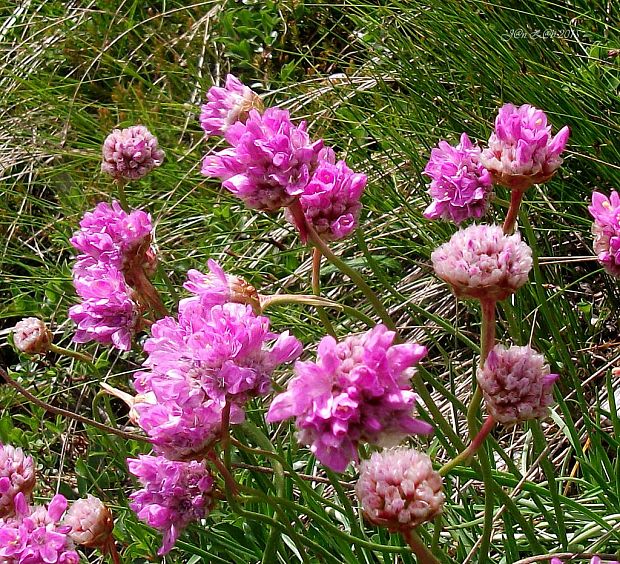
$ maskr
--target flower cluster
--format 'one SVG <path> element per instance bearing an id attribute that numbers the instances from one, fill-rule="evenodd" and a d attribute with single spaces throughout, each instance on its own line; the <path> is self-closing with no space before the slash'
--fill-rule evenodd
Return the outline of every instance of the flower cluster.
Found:
<path id="1" fill-rule="evenodd" d="M 163 533 L 163 542 L 158 554 L 162 555 L 168 553 L 179 536 L 189 523 L 206 517 L 215 503 L 212 496 L 213 480 L 204 463 L 193 461 L 188 462 L 170 461 L 163 457 L 142 455 L 137 459 L 128 459 L 129 470 L 140 482 L 144 488 L 132 494 L 130 506 L 141 520 Z"/>
<path id="2" fill-rule="evenodd" d="M 589 564 L 601 564 L 603 563 L 602 559 L 598 556 L 593 556 Z M 551 557 L 550 564 L 562 564 L 562 560 L 558 558 L 552 558 Z M 612 561 L 614 562 L 610 562 L 607 564 L 620 564 L 620 561 Z"/>
<path id="3" fill-rule="evenodd" d="M 21 320 L 14 326 L 13 339 L 15 347 L 20 351 L 27 354 L 33 354 L 44 353 L 48 351 L 52 343 L 53 337 L 51 332 L 43 321 L 34 317 L 29 317 Z"/>
<path id="4" fill-rule="evenodd" d="M 398 443 L 404 437 L 411 434 L 428 434 L 433 431 L 431 426 L 413 416 L 417 396 L 411 388 L 410 379 L 414 371 L 413 367 L 427 352 L 425 347 L 415 344 L 393 344 L 395 334 L 381 324 L 360 336 L 350 336 L 338 343 L 330 336 L 324 337 L 318 345 L 317 362 L 297 362 L 295 366 L 296 376 L 289 382 L 287 391 L 274 399 L 266 418 L 269 423 L 295 416 L 299 442 L 310 446 L 311 450 L 322 463 L 338 472 L 344 471 L 349 462 L 358 459 L 357 447 L 360 441 L 386 446 Z"/>
<path id="5" fill-rule="evenodd" d="M 548 408 L 553 401 L 552 388 L 559 375 L 550 373 L 550 369 L 543 356 L 527 346 L 515 346 L 508 348 L 498 344 L 490 351 L 483 367 L 478 369 L 477 380 L 482 390 L 489 413 L 497 421 L 506 425 L 513 425 L 521 421 L 546 418 L 548 414 Z"/>
<path id="6" fill-rule="evenodd" d="M 598 192 L 592 193 L 592 204 L 588 208 L 594 219 L 592 227 L 592 232 L 595 237 L 594 244 L 594 250 L 600 263 L 609 274 L 620 278 L 620 197 L 616 191 L 612 191 L 609 198 Z"/>
<path id="7" fill-rule="evenodd" d="M 116 129 L 105 139 L 102 150 L 103 161 L 101 167 L 102 172 L 109 174 L 115 179 L 124 181 L 140 179 L 146 175 L 152 170 L 162 164 L 164 157 L 164 152 L 159 148 L 157 138 L 152 135 L 145 126 L 138 125 L 123 129 Z"/>
<path id="8" fill-rule="evenodd" d="M 28 499 L 35 485 L 36 476 L 33 459 L 29 456 L 25 455 L 21 448 L 16 448 L 10 445 L 2 445 L 0 442 L 0 519 L 15 514 L 14 500 L 19 492 Z"/>
<path id="9" fill-rule="evenodd" d="M 76 544 L 92 548 L 101 548 L 105 550 L 109 545 L 111 541 L 114 524 L 112 514 L 108 508 L 96 497 L 88 494 L 87 498 L 80 499 L 72 503 L 64 517 L 63 524 L 70 527 L 69 535 Z"/>
<path id="10" fill-rule="evenodd" d="M 441 513 L 445 497 L 442 491 L 443 483 L 441 476 L 433 470 L 432 463 L 428 456 L 412 449 L 402 447 L 386 451 L 373 453 L 370 459 L 362 462 L 360 466 L 360 475 L 355 488 L 356 494 L 361 504 L 365 517 L 373 524 L 386 527 L 393 531 L 400 531 L 413 528 L 432 519 Z"/>

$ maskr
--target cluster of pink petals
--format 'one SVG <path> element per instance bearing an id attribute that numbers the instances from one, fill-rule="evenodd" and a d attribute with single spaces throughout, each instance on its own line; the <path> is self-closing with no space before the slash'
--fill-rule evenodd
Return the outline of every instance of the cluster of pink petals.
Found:
<path id="1" fill-rule="evenodd" d="M 44 353 L 48 351 L 52 342 L 53 337 L 51 332 L 43 321 L 34 317 L 29 317 L 23 319 L 16 324 L 13 331 L 13 341 L 16 348 L 20 351 L 27 354 L 33 354 Z"/>
<path id="2" fill-rule="evenodd" d="M 356 494 L 361 504 L 364 515 L 371 523 L 388 528 L 392 531 L 401 531 L 413 528 L 432 519 L 441 513 L 445 498 L 443 491 L 443 482 L 441 476 L 433 470 L 432 463 L 428 456 L 410 448 L 402 447 L 372 454 L 370 459 L 362 462 L 360 466 L 360 474 L 355 488 Z"/>
<path id="3" fill-rule="evenodd" d="M 159 457 L 140 455 L 139 459 L 127 459 L 129 470 L 137 478 L 144 487 L 130 496 L 130 506 L 141 520 L 163 533 L 163 542 L 158 554 L 162 555 L 168 553 L 183 530 L 192 522 L 207 517 L 214 504 L 212 493 L 214 482 L 206 467 L 204 462 L 186 462 L 172 461 Z"/>
<path id="4" fill-rule="evenodd" d="M 430 159 L 423 173 L 431 178 L 429 193 L 434 200 L 425 211 L 423 216 L 428 219 L 440 219 L 452 221 L 458 224 L 468 219 L 482 217 L 487 211 L 492 190 L 492 177 L 480 161 L 481 150 L 473 145 L 466 133 L 462 133 L 459 144 L 454 147 L 450 145 L 445 141 L 440 141 L 438 147 L 432 150 Z"/>
<path id="5" fill-rule="evenodd" d="M 518 233 L 511 235 L 504 235 L 501 227 L 494 225 L 478 225 L 474 224 L 455 233 L 450 240 L 436 249 L 431 256 L 434 269 L 437 276 L 450 284 L 456 296 L 477 299 L 502 300 L 506 298 L 526 283 L 532 264 L 532 253 L 530 247 L 523 241 Z"/>
<path id="6" fill-rule="evenodd" d="M 549 412 L 548 408 L 553 402 L 552 387 L 560 375 L 550 373 L 550 369 L 543 356 L 527 346 L 514 346 L 507 348 L 498 343 L 490 352 L 483 366 L 477 373 L 477 380 L 482 390 L 488 411 L 493 418 L 504 425 L 513 425 L 521 421 L 546 418 Z"/>
<path id="7" fill-rule="evenodd" d="M 603 564 L 603 560 L 598 556 L 593 556 L 589 564 Z M 551 564 L 562 564 L 562 560 L 558 558 L 551 558 L 550 563 Z M 620 561 L 615 560 L 617 561 L 610 562 L 606 562 L 606 564 L 620 564 Z"/>
<path id="8" fill-rule="evenodd" d="M 109 174 L 117 180 L 135 180 L 143 177 L 156 167 L 162 164 L 164 157 L 164 152 L 159 148 L 157 138 L 151 134 L 145 126 L 138 125 L 123 129 L 116 129 L 105 139 L 102 149 L 102 155 L 103 159 L 101 167 L 102 172 Z"/>
<path id="9" fill-rule="evenodd" d="M 295 417 L 299 442 L 310 446 L 311 450 L 322 463 L 338 472 L 344 471 L 351 460 L 358 460 L 357 446 L 360 441 L 383 446 L 394 445 L 409 434 L 429 434 L 433 430 L 431 426 L 413 416 L 417 396 L 411 388 L 410 379 L 414 372 L 413 367 L 427 352 L 425 347 L 415 344 L 393 344 L 395 334 L 381 324 L 360 336 L 350 336 L 338 344 L 330 335 L 319 342 L 316 362 L 296 362 L 295 377 L 289 382 L 287 391 L 277 396 L 272 403 L 266 418 L 269 423 Z"/>
<path id="10" fill-rule="evenodd" d="M 111 541 L 111 537 L 114 525 L 112 515 L 109 509 L 96 497 L 88 494 L 87 498 L 80 499 L 72 503 L 67 512 L 63 520 L 63 524 L 70 527 L 69 535 L 76 544 L 93 548 L 104 548 Z"/>
<path id="11" fill-rule="evenodd" d="M 240 423 L 244 416 L 241 408 L 249 398 L 267 394 L 271 388 L 271 374 L 278 365 L 291 361 L 298 357 L 302 349 L 301 343 L 287 332 L 278 335 L 270 331 L 268 318 L 256 315 L 250 306 L 234 303 L 228 303 L 206 307 L 198 297 L 186 300 L 180 304 L 178 320 L 167 317 L 155 323 L 151 329 L 151 336 L 143 345 L 148 357 L 144 364 L 146 370 L 135 374 L 135 387 L 140 394 L 150 394 L 154 402 L 145 401 L 135 405 L 140 425 L 152 439 L 157 450 L 172 459 L 183 459 L 202 453 L 204 449 L 218 434 L 224 406 L 231 406 L 230 423 Z"/>
<path id="12" fill-rule="evenodd" d="M 4 445 L 0 444 L 0 519 L 15 514 L 14 500 L 17 494 L 21 493 L 28 499 L 35 485 L 35 480 L 36 476 L 33 459 L 29 456 L 25 455 L 21 448 L 16 448 L 10 445 Z"/>
<path id="13" fill-rule="evenodd" d="M 211 87 L 207 94 L 208 102 L 202 106 L 199 121 L 207 136 L 223 136 L 230 126 L 239 121 L 245 122 L 250 109 L 262 110 L 262 103 L 259 96 L 232 74 L 228 74 L 226 78 L 225 87 Z"/>
<path id="14" fill-rule="evenodd" d="M 500 110 L 495 122 L 495 130 L 491 135 L 488 142 L 488 148 L 483 151 L 481 157 L 482 162 L 492 175 L 494 182 L 515 190 L 524 190 L 532 185 L 548 181 L 563 162 L 560 156 L 566 145 L 570 133 L 568 126 L 564 126 L 554 137 L 551 133 L 551 126 L 547 124 L 547 117 L 544 112 L 528 104 L 517 107 L 512 104 L 505 104 Z"/>
<path id="15" fill-rule="evenodd" d="M 60 493 L 53 498 L 48 506 L 29 506 L 24 494 L 20 492 L 15 496 L 15 516 L 0 520 L 0 562 L 7 564 L 76 564 L 80 561 L 69 534 L 70 527 L 66 525 L 61 525 L 60 520 L 67 507 L 67 501 Z"/>
<path id="16" fill-rule="evenodd" d="M 209 154 L 203 159 L 202 172 L 205 176 L 219 177 L 223 182 L 223 186 L 245 202 L 249 208 L 271 212 L 290 205 L 303 191 L 316 169 L 323 144 L 322 140 L 312 142 L 307 134 L 305 121 L 298 126 L 292 124 L 288 111 L 277 108 L 269 108 L 262 114 L 255 110 L 251 110 L 245 123 L 237 122 L 228 128 L 224 137 L 231 147 L 222 150 L 214 154 Z"/>
<path id="17" fill-rule="evenodd" d="M 594 219 L 592 227 L 592 232 L 595 237 L 594 244 L 594 250 L 600 263 L 609 274 L 620 278 L 620 197 L 616 191 L 612 191 L 609 198 L 598 192 L 592 193 L 592 205 L 587 208 Z"/>
<path id="18" fill-rule="evenodd" d="M 366 175 L 354 172 L 341 160 L 334 164 L 333 151 L 327 150 L 323 152 L 322 157 L 310 181 L 304 189 L 300 197 L 300 202 L 307 221 L 321 237 L 324 241 L 333 241 L 345 238 L 353 232 L 357 225 L 361 209 L 360 199 L 367 182 Z M 289 209 L 285 213 L 289 221 L 295 223 Z"/>

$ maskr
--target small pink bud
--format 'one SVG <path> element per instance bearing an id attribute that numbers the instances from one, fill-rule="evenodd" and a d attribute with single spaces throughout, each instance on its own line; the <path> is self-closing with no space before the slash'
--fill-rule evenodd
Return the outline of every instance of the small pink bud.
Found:
<path id="1" fill-rule="evenodd" d="M 31 354 L 44 353 L 48 351 L 54 337 L 43 321 L 34 317 L 30 317 L 23 319 L 15 325 L 13 335 L 15 347 L 20 351 L 27 354 Z"/>
<path id="2" fill-rule="evenodd" d="M 109 509 L 96 497 L 89 495 L 84 499 L 80 499 L 76 501 L 71 505 L 64 518 L 64 524 L 71 527 L 69 535 L 73 541 L 77 544 L 92 548 L 102 548 L 108 545 L 113 529 L 113 518 Z"/>

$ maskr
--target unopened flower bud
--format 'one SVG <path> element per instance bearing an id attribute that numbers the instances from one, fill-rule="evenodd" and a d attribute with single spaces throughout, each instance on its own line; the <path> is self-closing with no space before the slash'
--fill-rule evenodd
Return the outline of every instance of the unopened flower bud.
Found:
<path id="1" fill-rule="evenodd" d="M 0 519 L 15 513 L 14 500 L 16 495 L 21 492 L 25 498 L 29 497 L 35 485 L 35 471 L 33 459 L 29 456 L 25 455 L 21 448 L 16 448 L 10 445 L 4 445 L 0 444 Z"/>
<path id="2" fill-rule="evenodd" d="M 31 354 L 44 353 L 48 351 L 54 337 L 43 321 L 34 317 L 29 317 L 23 319 L 15 325 L 13 335 L 15 347 L 20 351 L 27 354 Z"/>
<path id="3" fill-rule="evenodd" d="M 102 172 L 109 174 L 116 180 L 133 180 L 142 178 L 152 170 L 162 164 L 164 157 L 164 152 L 159 148 L 157 138 L 151 134 L 147 128 L 139 124 L 125 129 L 116 129 L 108 136 L 104 142 L 102 150 L 103 161 L 101 167 Z"/>
<path id="4" fill-rule="evenodd" d="M 109 543 L 113 528 L 113 518 L 109 509 L 96 497 L 88 494 L 87 498 L 77 500 L 71 505 L 64 518 L 64 524 L 71 527 L 69 535 L 73 541 L 77 544 L 92 548 L 104 547 Z"/>

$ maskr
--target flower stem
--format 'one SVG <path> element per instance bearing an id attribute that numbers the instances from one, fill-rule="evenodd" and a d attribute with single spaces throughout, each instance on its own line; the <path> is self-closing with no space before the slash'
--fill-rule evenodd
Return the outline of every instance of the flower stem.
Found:
<path id="1" fill-rule="evenodd" d="M 119 202 L 121 206 L 125 212 L 130 213 L 130 209 L 124 187 L 126 181 L 122 179 L 117 179 L 116 183 L 118 194 Z"/>
<path id="2" fill-rule="evenodd" d="M 438 472 L 441 476 L 445 476 L 451 470 L 459 464 L 469 464 L 472 458 L 477 452 L 495 425 L 495 421 L 492 416 L 488 416 L 479 432 L 476 435 L 468 447 L 455 457 L 443 466 L 442 466 Z"/>
<path id="3" fill-rule="evenodd" d="M 403 537 L 411 549 L 413 553 L 417 556 L 418 564 L 440 564 L 440 562 L 430 551 L 424 544 L 413 530 L 409 529 L 402 532 Z"/>
<path id="4" fill-rule="evenodd" d="M 524 192 L 521 190 L 515 190 L 513 189 L 511 193 L 511 199 L 509 208 L 503 226 L 503 230 L 504 234 L 508 235 L 513 233 L 518 215 Z"/>
<path id="5" fill-rule="evenodd" d="M 315 247 L 313 253 L 313 262 L 311 280 L 312 290 L 314 295 L 320 297 L 321 293 L 320 284 L 320 277 L 321 261 L 322 255 L 320 250 Z M 327 333 L 336 339 L 337 339 L 337 334 L 325 310 L 318 305 L 316 309 L 319 317 L 324 326 Z"/>
<path id="6" fill-rule="evenodd" d="M 481 334 L 481 342 L 480 367 L 482 368 L 490 351 L 491 351 L 495 344 L 495 310 L 496 304 L 495 300 L 481 300 L 482 315 Z"/>
<path id="7" fill-rule="evenodd" d="M 121 564 L 120 554 L 118 553 L 114 539 L 111 535 L 107 542 L 102 548 L 102 552 L 105 556 L 105 554 L 109 554 L 112 558 L 113 564 Z"/>
<path id="8" fill-rule="evenodd" d="M 164 304 L 158 291 L 149 279 L 141 266 L 127 272 L 127 276 L 129 284 L 134 287 L 139 297 L 146 302 L 147 305 L 151 307 L 160 318 L 167 317 L 169 313 Z"/>
<path id="9" fill-rule="evenodd" d="M 49 348 L 50 351 L 63 356 L 68 356 L 84 362 L 90 363 L 94 363 L 93 357 L 87 354 L 76 351 L 50 343 Z"/>

